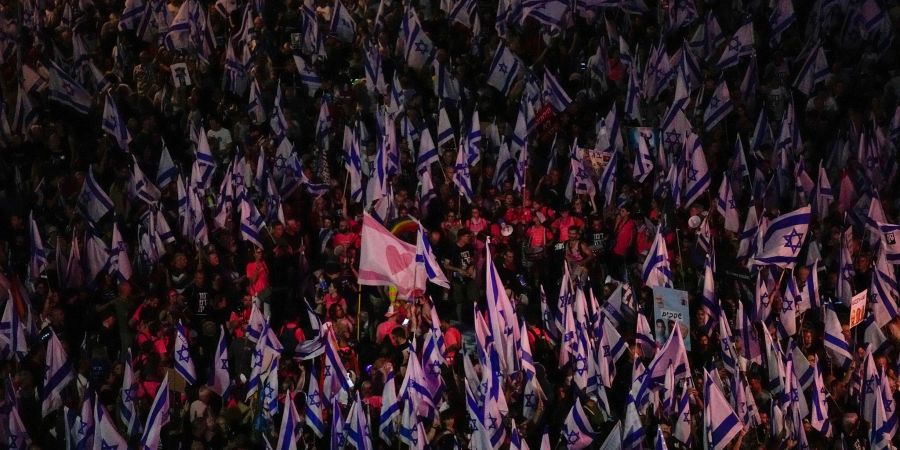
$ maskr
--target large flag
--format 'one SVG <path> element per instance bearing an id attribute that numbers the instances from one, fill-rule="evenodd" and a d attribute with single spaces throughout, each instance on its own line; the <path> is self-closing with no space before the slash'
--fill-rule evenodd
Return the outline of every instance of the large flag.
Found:
<path id="1" fill-rule="evenodd" d="M 156 449 L 160 447 L 162 436 L 162 429 L 170 420 L 169 413 L 170 403 L 168 372 L 162 382 L 158 387 L 147 418 L 143 434 L 140 439 L 141 449 Z"/>
<path id="2" fill-rule="evenodd" d="M 192 385 L 196 384 L 196 374 L 194 364 L 190 352 L 190 347 L 185 329 L 180 320 L 176 326 L 176 336 L 174 350 L 175 370 L 184 378 L 188 385 Z"/>
<path id="3" fill-rule="evenodd" d="M 118 109 L 113 99 L 112 94 L 108 93 L 106 97 L 102 120 L 102 130 L 108 133 L 116 142 L 119 148 L 128 152 L 128 145 L 131 141 L 132 137 L 126 125 L 126 121 Z"/>
<path id="4" fill-rule="evenodd" d="M 659 286 L 673 288 L 673 280 L 664 235 L 658 230 L 656 236 L 643 264 L 642 273 L 642 278 L 645 284 L 650 287 Z"/>
<path id="5" fill-rule="evenodd" d="M 742 426 L 739 419 L 708 371 L 704 369 L 705 388 L 704 393 L 704 437 L 706 444 L 706 448 L 713 450 L 721 450 L 727 447 L 731 440 L 741 432 Z"/>
<path id="6" fill-rule="evenodd" d="M 761 237 L 761 245 L 753 261 L 755 265 L 775 265 L 782 268 L 791 268 L 795 265 L 797 256 L 803 246 L 809 225 L 811 208 L 807 205 L 789 213 L 783 214 L 770 221 L 767 228 Z"/>
<path id="7" fill-rule="evenodd" d="M 51 328 L 50 333 L 50 337 L 47 343 L 45 363 L 46 371 L 44 377 L 41 408 L 42 410 L 42 417 L 46 417 L 50 413 L 62 406 L 61 391 L 65 388 L 68 383 L 74 379 L 74 373 L 71 361 L 68 358 L 55 332 Z"/>
<path id="8" fill-rule="evenodd" d="M 96 180 L 93 173 L 92 167 L 89 167 L 88 173 L 84 180 L 78 200 L 79 207 L 83 215 L 92 222 L 96 223 L 106 215 L 114 206 L 111 199 L 101 187 Z"/>
<path id="9" fill-rule="evenodd" d="M 504 96 L 508 94 L 511 87 L 518 77 L 518 73 L 521 65 L 521 61 L 505 44 L 503 40 L 500 40 L 492 61 L 488 75 L 487 83 L 501 92 Z"/>
<path id="10" fill-rule="evenodd" d="M 396 286 L 403 292 L 408 292 L 413 288 L 415 281 L 416 259 L 416 247 L 401 240 L 392 234 L 370 215 L 364 213 L 361 241 L 359 279 L 360 285 L 379 286 Z"/>

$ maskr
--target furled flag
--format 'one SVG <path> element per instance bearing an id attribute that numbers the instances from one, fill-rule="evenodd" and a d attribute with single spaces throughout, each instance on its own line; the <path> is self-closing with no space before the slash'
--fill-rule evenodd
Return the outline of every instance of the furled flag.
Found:
<path id="1" fill-rule="evenodd" d="M 488 75 L 487 83 L 500 91 L 503 96 L 508 95 L 510 89 L 518 77 L 518 73 L 521 65 L 521 61 L 505 44 L 503 40 L 500 40 L 492 61 Z"/>
<path id="2" fill-rule="evenodd" d="M 421 174 L 428 169 L 434 163 L 439 162 L 439 157 L 438 150 L 427 127 L 422 130 L 419 146 L 419 149 L 416 163 L 417 167 L 416 169 L 418 174 Z"/>
<path id="3" fill-rule="evenodd" d="M 711 130 L 720 122 L 727 117 L 729 113 L 733 110 L 733 103 L 731 100 L 729 90 L 726 82 L 723 78 L 717 86 L 710 99 L 704 114 L 704 126 L 707 131 Z"/>
<path id="4" fill-rule="evenodd" d="M 696 201 L 708 190 L 711 183 L 710 174 L 704 151 L 701 145 L 699 136 L 694 133 L 689 134 L 685 143 L 686 158 L 687 164 L 687 177 L 684 195 L 685 205 L 691 205 Z"/>
<path id="5" fill-rule="evenodd" d="M 113 226 L 109 260 L 109 273 L 116 276 L 120 280 L 130 280 L 133 272 L 132 265 L 127 252 L 127 246 L 118 228 L 118 224 L 114 221 Z"/>
<path id="6" fill-rule="evenodd" d="M 356 23 L 349 11 L 343 6 L 340 0 L 336 0 L 331 13 L 332 15 L 330 26 L 330 33 L 341 41 L 348 43 L 352 43 L 356 36 Z"/>
<path id="7" fill-rule="evenodd" d="M 50 337 L 47 343 L 45 363 L 46 371 L 44 377 L 41 408 L 42 412 L 42 417 L 46 417 L 50 413 L 62 406 L 61 392 L 74 377 L 74 373 L 72 365 L 65 352 L 55 332 L 51 328 L 50 333 Z"/>
<path id="8" fill-rule="evenodd" d="M 170 408 L 170 399 L 168 373 L 167 372 L 162 382 L 158 387 L 147 418 L 143 434 L 140 440 L 141 448 L 146 450 L 159 448 L 162 440 L 162 428 L 169 422 L 170 418 L 169 410 Z"/>
<path id="9" fill-rule="evenodd" d="M 829 353 L 835 361 L 841 367 L 847 367 L 853 359 L 851 354 L 849 345 L 842 332 L 841 325 L 836 313 L 831 306 L 826 306 L 824 314 L 824 319 L 825 331 L 824 344 Z"/>
<path id="10" fill-rule="evenodd" d="M 49 79 L 49 85 L 50 89 L 48 98 L 72 109 L 81 114 L 87 114 L 91 107 L 93 97 L 64 70 L 59 67 L 51 60 L 48 65 Z"/>
<path id="11" fill-rule="evenodd" d="M 573 102 L 559 83 L 556 77 L 551 74 L 549 70 L 545 70 L 544 74 L 542 95 L 544 103 L 551 105 L 554 110 L 558 113 L 562 112 Z"/>
<path id="12" fill-rule="evenodd" d="M 88 173 L 84 180 L 81 191 L 78 198 L 78 205 L 83 215 L 90 221 L 95 223 L 102 219 L 114 206 L 110 198 L 100 186 L 96 180 L 93 173 L 92 167 L 89 167 Z"/>
<path id="13" fill-rule="evenodd" d="M 782 33 L 792 24 L 796 21 L 793 4 L 792 0 L 775 0 L 769 20 L 770 30 L 770 45 L 775 48 L 780 42 Z"/>
<path id="14" fill-rule="evenodd" d="M 724 228 L 729 231 L 737 234 L 740 229 L 739 217 L 734 195 L 730 185 L 728 176 L 724 176 L 717 195 L 716 203 L 717 211 L 724 217 Z"/>
<path id="15" fill-rule="evenodd" d="M 29 268 L 29 278 L 36 281 L 44 272 L 48 266 L 48 259 L 43 245 L 38 226 L 34 218 L 33 210 L 29 215 L 29 241 L 30 245 Z"/>
<path id="16" fill-rule="evenodd" d="M 791 268 L 795 265 L 797 256 L 803 246 L 809 225 L 811 208 L 807 205 L 796 210 L 779 216 L 769 222 L 767 228 L 761 237 L 761 245 L 753 261 L 755 265 L 773 265 L 783 268 Z"/>
<path id="17" fill-rule="evenodd" d="M 223 397 L 230 387 L 231 381 L 229 369 L 230 365 L 224 327 L 220 327 L 220 333 L 214 357 L 212 361 L 213 366 L 210 375 L 210 379 L 208 385 L 212 391 Z"/>
<path id="18" fill-rule="evenodd" d="M 174 350 L 175 369 L 184 378 L 188 385 L 194 385 L 196 382 L 196 374 L 192 357 L 191 357 L 189 344 L 185 329 L 180 320 L 176 327 L 176 336 Z"/>
<path id="19" fill-rule="evenodd" d="M 128 146 L 132 139 L 131 135 L 126 125 L 126 121 L 118 109 L 110 92 L 106 96 L 102 120 L 102 130 L 108 133 L 116 142 L 119 148 L 127 152 Z"/>
<path id="20" fill-rule="evenodd" d="M 21 320 L 17 309 L 12 291 L 8 291 L 7 299 L 0 324 L 0 343 L 2 343 L 2 355 L 6 358 L 11 358 L 19 362 L 28 352 L 28 346 L 25 334 L 25 327 Z"/>
<path id="21" fill-rule="evenodd" d="M 727 447 L 731 440 L 740 433 L 742 427 L 739 419 L 719 388 L 714 382 L 708 371 L 704 369 L 705 388 L 704 393 L 704 438 L 709 450 L 721 450 Z"/>
<path id="22" fill-rule="evenodd" d="M 415 10 L 412 6 L 407 6 L 401 26 L 401 36 L 404 47 L 404 53 L 406 62 L 409 67 L 416 69 L 421 69 L 429 65 L 435 54 L 435 47 L 431 39 L 427 36 L 420 23 Z"/>
<path id="23" fill-rule="evenodd" d="M 460 196 L 464 197 L 469 202 L 473 201 L 474 195 L 470 173 L 470 167 L 467 158 L 466 146 L 461 143 L 459 146 L 456 161 L 454 166 L 453 181 L 456 185 Z"/>
<path id="24" fill-rule="evenodd" d="M 637 128 L 638 138 L 638 147 L 635 153 L 634 169 L 632 175 L 635 181 L 641 184 L 652 171 L 654 167 L 653 157 L 651 153 L 651 147 L 655 148 L 658 143 L 653 130 L 649 128 Z"/>
<path id="25" fill-rule="evenodd" d="M 900 315 L 898 311 L 897 301 L 900 296 L 898 293 L 898 287 L 893 265 L 889 264 L 883 245 L 876 258 L 875 264 L 872 268 L 872 278 L 868 294 L 872 319 L 873 319 L 879 328 L 882 327 Z"/>
<path id="26" fill-rule="evenodd" d="M 716 65 L 719 70 L 723 70 L 736 65 L 739 61 L 740 57 L 752 54 L 754 43 L 754 34 L 752 22 L 748 21 L 735 31 L 735 33 L 726 45 Z"/>
<path id="27" fill-rule="evenodd" d="M 310 372 L 309 379 L 307 383 L 305 418 L 306 425 L 311 428 L 316 435 L 320 438 L 325 434 L 324 411 L 325 400 L 320 392 L 319 387 L 318 375 L 314 367 Z"/>
<path id="28" fill-rule="evenodd" d="M 369 432 L 369 414 L 364 404 L 360 398 L 358 391 L 355 402 L 348 413 L 347 436 L 349 440 L 348 444 L 358 450 L 372 450 L 373 448 Z"/>
<path id="29" fill-rule="evenodd" d="M 645 284 L 649 287 L 662 287 L 673 288 L 673 283 L 672 274 L 669 263 L 669 259 L 665 241 L 663 234 L 658 230 L 655 238 L 642 267 L 642 278 Z"/>
<path id="30" fill-rule="evenodd" d="M 94 393 L 92 413 L 94 426 L 93 431 L 93 449 L 106 450 L 113 450 L 124 449 L 128 447 L 127 442 L 119 433 L 110 415 L 97 396 Z"/>
<path id="31" fill-rule="evenodd" d="M 301 438 L 302 429 L 299 425 L 300 417 L 296 407 L 294 394 L 287 392 L 284 398 L 284 403 L 279 430 L 277 446 L 277 450 L 297 450 L 297 441 Z"/>
<path id="32" fill-rule="evenodd" d="M 249 198 L 245 197 L 241 202 L 240 227 L 241 235 L 243 240 L 248 241 L 258 248 L 263 248 L 262 232 L 265 227 L 264 219 L 254 204 Z"/>
<path id="33" fill-rule="evenodd" d="M 572 407 L 563 424 L 560 434 L 560 438 L 568 450 L 580 450 L 590 445 L 597 436 L 591 426 L 589 419 L 582 406 L 580 397 L 576 397 L 575 403 Z"/>

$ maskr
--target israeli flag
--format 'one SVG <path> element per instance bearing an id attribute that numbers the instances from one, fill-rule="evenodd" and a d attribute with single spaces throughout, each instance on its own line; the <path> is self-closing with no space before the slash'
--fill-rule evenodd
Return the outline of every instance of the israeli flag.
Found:
<path id="1" fill-rule="evenodd" d="M 106 97 L 102 121 L 102 130 L 108 133 L 116 142 L 119 148 L 127 152 L 128 146 L 132 139 L 131 135 L 126 125 L 126 121 L 119 111 L 112 97 L 112 94 L 108 93 Z"/>
<path id="2" fill-rule="evenodd" d="M 544 74 L 542 95 L 544 103 L 551 105 L 554 110 L 558 113 L 565 111 L 572 101 L 555 77 L 551 74 L 549 70 L 545 70 Z"/>
<path id="3" fill-rule="evenodd" d="M 193 360 L 191 356 L 189 342 L 183 325 L 180 320 L 176 327 L 176 335 L 174 353 L 175 369 L 186 381 L 190 385 L 196 384 L 196 375 Z"/>
<path id="4" fill-rule="evenodd" d="M 711 97 L 704 114 L 704 125 L 706 131 L 710 131 L 720 122 L 733 110 L 733 106 L 727 84 L 724 79 L 720 81 Z"/>
<path id="5" fill-rule="evenodd" d="M 754 40 L 754 35 L 752 22 L 747 22 L 735 31 L 731 39 L 729 40 L 716 65 L 719 70 L 723 70 L 738 64 L 740 58 L 749 55 L 753 52 Z"/>
<path id="6" fill-rule="evenodd" d="M 474 195 L 469 168 L 469 164 L 467 160 L 467 153 L 464 145 L 460 144 L 458 150 L 457 157 L 454 168 L 453 180 L 457 187 L 460 195 L 464 197 L 469 202 L 473 201 Z"/>
<path id="7" fill-rule="evenodd" d="M 108 212 L 114 208 L 112 201 L 96 180 L 91 167 L 89 167 L 88 173 L 85 179 L 80 193 L 78 199 L 78 203 L 80 210 L 86 219 L 94 223 L 99 222 Z"/>
<path id="8" fill-rule="evenodd" d="M 496 50 L 489 70 L 487 83 L 502 93 L 505 97 L 518 77 L 521 61 L 505 44 L 501 39 Z"/>
<path id="9" fill-rule="evenodd" d="M 81 114 L 87 114 L 91 107 L 93 97 L 64 70 L 57 66 L 53 61 L 49 61 L 48 65 L 49 79 L 49 94 L 48 98 L 72 109 Z"/>
<path id="10" fill-rule="evenodd" d="M 143 435 L 141 436 L 140 443 L 142 449 L 159 449 L 162 439 L 162 429 L 170 420 L 170 399 L 168 373 L 167 373 L 159 386 L 146 421 Z"/>
<path id="11" fill-rule="evenodd" d="M 50 328 L 50 337 L 47 343 L 45 362 L 46 371 L 44 376 L 43 387 L 41 398 L 41 407 L 42 417 L 45 417 L 52 412 L 62 406 L 61 392 L 74 377 L 74 373 L 71 361 L 68 358 L 55 332 Z"/>
<path id="12" fill-rule="evenodd" d="M 770 45 L 774 47 L 780 43 L 782 33 L 792 24 L 796 21 L 792 0 L 775 0 L 775 5 L 770 16 L 769 21 L 771 37 L 770 40 Z"/>
<path id="13" fill-rule="evenodd" d="M 355 39 L 356 35 L 356 23 L 352 16 L 342 4 L 340 0 L 336 0 L 332 12 L 332 17 L 330 25 L 330 33 L 341 41 L 348 43 L 352 43 Z"/>
<path id="14" fill-rule="evenodd" d="M 34 218 L 33 210 L 29 215 L 29 238 L 30 246 L 29 269 L 29 277 L 33 280 L 37 280 L 48 266 L 48 261 L 40 234 L 39 228 Z"/>
<path id="15" fill-rule="evenodd" d="M 576 397 L 575 403 L 570 410 L 564 422 L 560 432 L 560 438 L 568 450 L 580 450 L 590 445 L 598 435 L 593 429 L 581 403 L 580 397 Z"/>
<path id="16" fill-rule="evenodd" d="M 401 26 L 401 38 L 404 45 L 404 54 L 407 65 L 412 68 L 417 69 L 421 69 L 429 65 L 434 56 L 435 51 L 435 47 L 432 41 L 425 33 L 420 23 L 415 10 L 412 6 L 407 6 Z"/>
<path id="17" fill-rule="evenodd" d="M 673 283 L 672 274 L 669 263 L 668 254 L 664 237 L 659 230 L 643 264 L 642 271 L 642 278 L 645 284 L 650 287 L 662 287 L 673 288 Z"/>
<path id="18" fill-rule="evenodd" d="M 783 268 L 791 268 L 795 265 L 797 256 L 803 246 L 810 220 L 810 206 L 805 206 L 789 213 L 783 214 L 770 221 L 767 228 L 761 237 L 762 244 L 753 260 L 753 265 L 773 265 Z"/>
<path id="19" fill-rule="evenodd" d="M 706 369 L 704 369 L 705 390 L 704 411 L 704 424 L 703 431 L 707 448 L 711 450 L 722 450 L 741 432 L 742 424 L 729 403 Z"/>

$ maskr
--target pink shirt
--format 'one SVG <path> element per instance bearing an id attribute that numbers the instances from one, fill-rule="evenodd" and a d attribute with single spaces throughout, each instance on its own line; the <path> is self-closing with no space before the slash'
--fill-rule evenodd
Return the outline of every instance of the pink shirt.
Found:
<path id="1" fill-rule="evenodd" d="M 257 276 L 256 281 L 249 286 L 249 293 L 252 295 L 256 295 L 267 288 L 269 286 L 268 277 L 268 268 L 264 261 L 259 263 L 254 261 L 247 264 L 246 273 L 248 280 L 253 280 L 255 275 Z M 258 276 L 256 274 L 257 269 L 256 269 L 258 263 L 261 266 Z"/>

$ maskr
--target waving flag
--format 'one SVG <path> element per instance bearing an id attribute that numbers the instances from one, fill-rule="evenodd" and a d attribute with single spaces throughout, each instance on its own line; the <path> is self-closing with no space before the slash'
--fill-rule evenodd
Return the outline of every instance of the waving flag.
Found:
<path id="1" fill-rule="evenodd" d="M 417 275 L 416 286 L 424 290 L 425 286 L 425 279 L 439 286 L 449 289 L 449 282 L 437 261 L 423 226 L 419 223 L 419 228 L 417 234 L 416 257 L 416 263 L 420 266 L 417 270 Z M 423 279 L 419 283 L 419 278 Z"/>
<path id="2" fill-rule="evenodd" d="M 688 135 L 685 145 L 687 164 L 687 179 L 684 196 L 686 205 L 691 205 L 702 195 L 708 190 L 711 183 L 710 174 L 706 160 L 705 154 L 698 135 L 692 133 Z"/>
<path id="3" fill-rule="evenodd" d="M 657 286 L 671 288 L 673 287 L 673 282 L 665 240 L 659 229 L 656 236 L 645 260 L 643 264 L 642 273 L 642 277 L 645 284 L 649 287 L 653 287 Z"/>
<path id="4" fill-rule="evenodd" d="M 796 21 L 792 0 L 775 0 L 775 5 L 770 16 L 769 21 L 771 36 L 770 41 L 770 45 L 775 46 L 780 42 L 782 33 L 792 24 Z"/>
<path id="5" fill-rule="evenodd" d="M 421 69 L 429 65 L 435 54 L 435 47 L 432 41 L 425 33 L 420 23 L 416 12 L 412 6 L 407 6 L 401 26 L 401 34 L 404 45 L 404 53 L 406 62 L 409 67 L 416 69 Z"/>
<path id="6" fill-rule="evenodd" d="M 298 448 L 297 443 L 302 433 L 302 429 L 299 425 L 300 417 L 296 408 L 294 396 L 291 392 L 286 392 L 284 399 L 284 403 L 279 430 L 277 446 L 277 450 L 295 450 Z"/>
<path id="7" fill-rule="evenodd" d="M 143 434 L 140 439 L 141 449 L 155 449 L 159 448 L 162 438 L 162 428 L 169 422 L 170 418 L 169 410 L 170 408 L 170 400 L 168 374 L 167 373 L 158 388 L 149 412 Z"/>
<path id="8" fill-rule="evenodd" d="M 652 171 L 654 167 L 653 158 L 650 148 L 657 146 L 657 140 L 651 129 L 640 128 L 637 130 L 638 136 L 638 147 L 635 153 L 634 169 L 632 175 L 636 182 L 642 183 Z"/>
<path id="9" fill-rule="evenodd" d="M 900 315 L 897 304 L 898 298 L 900 295 L 894 269 L 889 263 L 886 257 L 886 253 L 883 246 L 879 252 L 872 270 L 872 277 L 868 295 L 871 315 L 878 327 L 882 327 Z"/>
<path id="10" fill-rule="evenodd" d="M 47 344 L 45 363 L 46 371 L 44 377 L 41 404 L 42 417 L 46 417 L 50 413 L 62 406 L 61 392 L 74 377 L 74 373 L 71 361 L 68 358 L 55 332 L 51 328 L 50 333 L 50 337 Z"/>
<path id="11" fill-rule="evenodd" d="M 734 34 L 727 44 L 716 65 L 719 70 L 723 70 L 735 65 L 739 62 L 740 57 L 752 54 L 754 43 L 754 34 L 752 22 L 747 22 L 736 30 Z"/>
<path id="12" fill-rule="evenodd" d="M 92 104 L 92 96 L 65 71 L 58 66 L 51 60 L 48 65 L 49 79 L 49 85 L 50 89 L 48 98 L 72 109 L 81 114 L 88 114 Z"/>
<path id="13" fill-rule="evenodd" d="M 791 268 L 795 265 L 797 256 L 803 246 L 810 220 L 810 206 L 805 206 L 789 213 L 783 214 L 772 220 L 762 236 L 762 245 L 754 259 L 754 265 L 775 265 L 782 268 Z"/>
<path id="14" fill-rule="evenodd" d="M 127 251 L 127 246 L 118 229 L 118 224 L 114 221 L 112 233 L 112 245 L 110 249 L 109 266 L 109 273 L 116 276 L 120 280 L 129 280 L 132 275 L 132 266 Z"/>
<path id="15" fill-rule="evenodd" d="M 311 428 L 316 435 L 320 438 L 324 435 L 325 431 L 324 416 L 324 411 L 325 399 L 320 393 L 317 373 L 314 366 L 310 372 L 307 386 L 305 416 L 306 420 L 306 425 Z"/>
<path id="16" fill-rule="evenodd" d="M 337 398 L 332 399 L 331 429 L 330 438 L 330 450 L 343 450 L 346 445 L 346 437 L 345 422 L 341 412 L 340 404 Z"/>
<path id="17" fill-rule="evenodd" d="M 132 138 L 130 133 L 127 128 L 125 119 L 119 111 L 111 94 L 107 94 L 106 97 L 102 121 L 102 130 L 108 133 L 116 142 L 119 148 L 127 152 L 129 144 Z"/>
<path id="18" fill-rule="evenodd" d="M 835 312 L 830 306 L 825 308 L 824 322 L 825 328 L 824 344 L 826 348 L 831 356 L 839 366 L 844 367 L 848 366 L 852 360 L 849 346 L 842 332 L 841 325 Z"/>
<path id="19" fill-rule="evenodd" d="M 686 446 L 690 446 L 692 433 L 691 419 L 690 398 L 689 388 L 688 390 L 686 384 L 682 390 L 682 394 L 679 400 L 678 407 L 678 413 L 672 434 L 675 439 Z"/>
<path id="20" fill-rule="evenodd" d="M 437 138 L 438 140 L 437 145 L 440 147 L 454 140 L 455 138 L 446 109 L 443 103 L 440 104 L 438 118 Z"/>
<path id="21" fill-rule="evenodd" d="M 636 324 L 635 341 L 639 348 L 642 357 L 650 357 L 651 355 L 655 355 L 657 349 L 662 341 L 662 336 L 656 337 L 656 340 L 654 337 L 647 319 L 642 313 L 638 312 L 636 316 Z"/>
<path id="22" fill-rule="evenodd" d="M 680 326 L 675 326 L 666 343 L 656 354 L 647 369 L 648 376 L 647 383 L 657 384 L 661 384 L 664 379 L 666 371 L 670 365 L 674 368 L 674 373 L 675 381 L 690 377 L 690 369 L 683 338 L 681 333 Z"/>
<path id="23" fill-rule="evenodd" d="M 629 68 L 629 76 L 626 93 L 625 106 L 624 111 L 627 117 L 637 120 L 641 120 L 640 103 L 642 99 L 642 89 L 640 79 L 637 74 L 638 70 L 634 65 Z"/>
<path id="24" fill-rule="evenodd" d="M 400 416 L 400 404 L 398 400 L 394 378 L 394 371 L 390 370 L 386 378 L 382 394 L 382 404 L 379 417 L 379 437 L 386 442 L 391 443 L 398 432 L 397 423 Z"/>
<path id="25" fill-rule="evenodd" d="M 580 397 L 576 397 L 575 403 L 572 407 L 564 422 L 560 433 L 560 437 L 568 450 L 580 450 L 590 445 L 597 436 L 591 427 L 590 422 L 582 406 Z"/>
<path id="26" fill-rule="evenodd" d="M 717 86 L 710 100 L 704 113 L 704 126 L 707 131 L 711 130 L 726 117 L 733 109 L 733 103 L 731 100 L 728 86 L 723 78 Z"/>
<path id="27" fill-rule="evenodd" d="M 356 24 L 352 16 L 342 4 L 340 0 L 336 0 L 332 12 L 332 16 L 330 26 L 330 33 L 335 36 L 340 40 L 347 43 L 352 43 L 356 36 Z"/>
<path id="28" fill-rule="evenodd" d="M 434 163 L 439 162 L 439 157 L 438 150 L 433 140 L 430 132 L 428 128 L 424 128 L 421 135 L 418 154 L 416 164 L 416 169 L 418 174 L 422 174 L 426 170 Z"/>
<path id="29" fill-rule="evenodd" d="M 644 438 L 646 433 L 640 418 L 638 410 L 637 402 L 630 394 L 627 399 L 625 412 L 624 427 L 622 431 L 622 435 L 621 450 L 642 450 Z"/>
<path id="30" fill-rule="evenodd" d="M 78 199 L 78 203 L 80 210 L 85 217 L 92 222 L 96 223 L 105 216 L 108 212 L 114 208 L 112 201 L 99 185 L 96 180 L 91 167 L 89 167 L 88 173 L 85 179 L 80 193 Z"/>
<path id="31" fill-rule="evenodd" d="M 473 201 L 474 195 L 472 184 L 465 146 L 461 144 L 458 150 L 456 162 L 454 166 L 453 181 L 456 184 L 459 194 L 469 202 Z"/>
<path id="32" fill-rule="evenodd" d="M 542 90 L 543 101 L 548 104 L 558 113 L 563 112 L 570 105 L 572 101 L 555 77 L 547 70 L 545 69 L 543 81 L 543 92 Z"/>
<path id="33" fill-rule="evenodd" d="M 133 372 L 131 364 L 131 351 L 130 348 L 125 356 L 124 354 L 124 365 L 122 386 L 120 392 L 118 408 L 120 418 L 127 428 L 127 435 L 132 436 L 137 435 L 140 431 L 140 425 L 137 410 L 136 399 L 138 388 L 138 381 Z"/>
<path id="34" fill-rule="evenodd" d="M 196 382 L 196 375 L 193 360 L 190 353 L 190 348 L 185 330 L 183 325 L 180 320 L 176 327 L 176 335 L 174 351 L 175 369 L 184 378 L 188 385 L 194 385 Z"/>
<path id="35" fill-rule="evenodd" d="M 356 399 L 348 414 L 348 425 L 347 436 L 349 440 L 348 444 L 358 450 L 370 450 L 373 448 L 369 433 L 368 419 L 369 415 L 365 408 L 364 404 L 360 398 L 359 393 L 356 393 Z"/>
<path id="36" fill-rule="evenodd" d="M 212 361 L 213 366 L 210 375 L 210 379 L 208 385 L 212 391 L 217 393 L 220 396 L 224 397 L 226 392 L 230 389 L 231 381 L 229 370 L 230 366 L 224 327 L 220 326 L 220 333 L 214 357 Z"/>
<path id="37" fill-rule="evenodd" d="M 28 353 L 28 346 L 25 334 L 25 327 L 21 321 L 15 302 L 12 291 L 8 291 L 7 299 L 0 324 L 0 345 L 2 345 L 2 352 L 4 357 L 19 361 Z"/>
<path id="38" fill-rule="evenodd" d="M 501 92 L 504 96 L 508 94 L 512 86 L 518 77 L 521 61 L 505 44 L 503 40 L 500 40 L 492 61 L 488 75 L 487 83 Z"/>
<path id="39" fill-rule="evenodd" d="M 741 432 L 741 424 L 733 409 L 712 379 L 708 371 L 704 370 L 705 379 L 704 400 L 704 437 L 710 450 L 721 450 L 727 447 L 731 440 Z"/>
<path id="40" fill-rule="evenodd" d="M 264 219 L 256 207 L 255 204 L 245 197 L 241 202 L 240 228 L 242 239 L 250 242 L 258 248 L 263 248 L 262 237 L 262 232 L 265 227 Z"/>
<path id="41" fill-rule="evenodd" d="M 829 67 L 824 50 L 820 45 L 815 45 L 808 54 L 795 79 L 793 87 L 808 97 L 819 84 L 826 80 L 829 73 Z"/>
<path id="42" fill-rule="evenodd" d="M 115 450 L 127 448 L 127 442 L 119 433 L 106 409 L 100 401 L 98 397 L 94 394 L 92 413 L 93 417 L 93 448 L 105 450 Z"/>
<path id="43" fill-rule="evenodd" d="M 852 233 L 852 228 L 848 227 L 841 235 L 839 258 L 838 267 L 839 265 L 839 271 L 835 295 L 846 305 L 850 305 L 850 300 L 853 295 L 853 279 L 855 275 L 850 247 L 853 240 Z"/>

